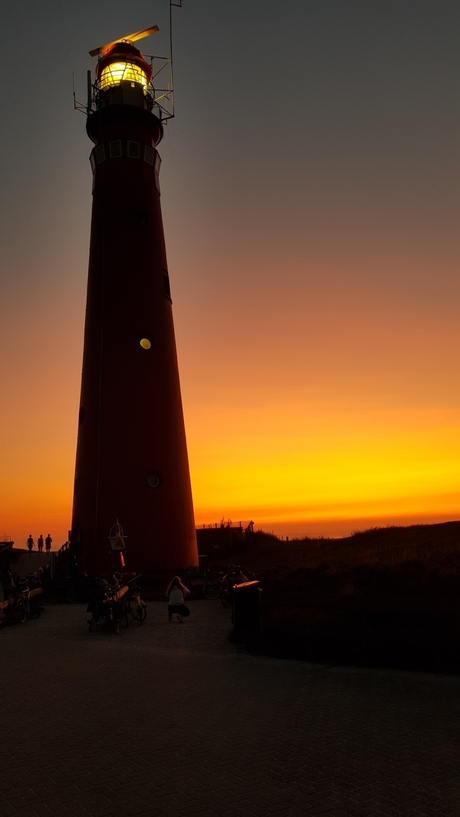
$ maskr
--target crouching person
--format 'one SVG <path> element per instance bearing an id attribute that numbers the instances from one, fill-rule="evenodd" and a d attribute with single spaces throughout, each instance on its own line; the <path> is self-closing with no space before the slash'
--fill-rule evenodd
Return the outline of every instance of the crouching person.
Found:
<path id="1" fill-rule="evenodd" d="M 168 600 L 168 620 L 173 622 L 173 615 L 177 616 L 180 623 L 183 623 L 183 618 L 190 616 L 190 610 L 185 604 L 185 598 L 190 592 L 186 586 L 182 582 L 179 576 L 175 576 L 169 584 L 166 593 Z"/>

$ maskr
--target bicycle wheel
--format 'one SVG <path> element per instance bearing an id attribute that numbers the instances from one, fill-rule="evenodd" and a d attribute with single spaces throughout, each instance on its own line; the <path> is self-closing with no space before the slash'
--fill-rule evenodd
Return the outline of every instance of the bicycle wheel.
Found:
<path id="1" fill-rule="evenodd" d="M 49 587 L 44 587 L 41 598 L 43 604 L 47 606 L 55 604 L 57 600 L 58 596 L 56 592 L 53 588 Z"/>
<path id="2" fill-rule="evenodd" d="M 79 590 L 73 585 L 72 585 L 68 588 L 67 593 L 67 600 L 68 602 L 73 604 L 78 603 L 80 603 L 82 599 Z"/>
<path id="3" fill-rule="evenodd" d="M 98 622 L 98 616 L 97 618 L 93 612 L 91 619 L 88 622 L 88 630 L 91 632 L 96 626 Z"/>
<path id="4" fill-rule="evenodd" d="M 137 606 L 137 609 L 135 615 L 136 620 L 142 625 L 146 617 L 147 613 L 147 608 L 144 602 L 140 601 Z"/>
<path id="5" fill-rule="evenodd" d="M 130 613 L 133 618 L 141 624 L 142 624 L 146 617 L 147 609 L 145 603 L 141 600 L 134 597 L 130 599 Z"/>
<path id="6" fill-rule="evenodd" d="M 27 616 L 27 611 L 25 606 L 23 602 L 22 601 L 18 601 L 16 606 L 15 615 L 17 621 L 21 623 L 25 623 Z"/>
<path id="7" fill-rule="evenodd" d="M 30 599 L 27 614 L 30 619 L 36 619 L 40 616 L 41 608 L 38 599 L 34 597 Z"/>
<path id="8" fill-rule="evenodd" d="M 225 609 L 231 605 L 231 598 L 230 593 L 228 589 L 224 589 L 220 595 L 221 602 Z"/>
<path id="9" fill-rule="evenodd" d="M 128 603 L 128 607 L 129 613 L 132 617 L 132 618 L 137 619 L 137 608 L 138 606 L 137 601 L 135 597 L 133 597 L 129 599 Z"/>
<path id="10" fill-rule="evenodd" d="M 220 584 L 217 582 L 207 582 L 203 587 L 203 594 L 206 599 L 210 600 L 214 600 L 218 598 L 220 594 Z"/>

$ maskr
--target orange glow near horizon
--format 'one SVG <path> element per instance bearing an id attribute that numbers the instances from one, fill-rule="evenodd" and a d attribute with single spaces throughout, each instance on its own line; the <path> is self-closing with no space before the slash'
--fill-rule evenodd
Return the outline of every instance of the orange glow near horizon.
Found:
<path id="1" fill-rule="evenodd" d="M 215 407 L 206 419 L 207 434 L 197 450 L 190 449 L 197 523 L 201 524 L 229 516 L 234 520 L 264 520 L 258 525 L 288 532 L 294 527 L 307 534 L 309 526 L 339 529 L 344 532 L 350 529 L 348 523 L 355 520 L 391 519 L 417 516 L 434 518 L 456 516 L 460 494 L 458 490 L 458 463 L 460 452 L 460 439 L 455 425 L 456 417 L 444 411 L 357 411 L 344 417 L 344 411 L 332 415 L 327 406 L 278 406 L 268 412 L 260 407 L 244 408 L 237 417 L 234 408 L 230 417 Z M 223 429 L 229 439 L 223 439 Z"/>
<path id="2" fill-rule="evenodd" d="M 197 527 L 229 518 L 236 524 L 253 520 L 256 527 L 283 536 L 340 536 L 374 525 L 427 523 L 457 518 L 460 498 L 458 487 L 458 463 L 460 456 L 460 440 L 454 411 L 429 409 L 382 410 L 349 406 L 332 411 L 329 404 L 300 402 L 266 407 L 257 404 L 237 409 L 215 404 L 207 410 L 199 408 L 189 413 L 188 431 L 190 464 Z M 47 476 L 36 463 L 26 474 L 14 468 L 12 458 L 7 480 L 4 473 L 0 477 L 0 490 L 9 500 L 2 510 L 1 535 L 8 534 L 22 547 L 30 531 L 36 537 L 51 530 L 55 545 L 62 544 L 67 538 L 73 477 L 73 452 L 67 449 L 49 455 Z M 63 477 L 58 482 L 52 478 L 57 472 Z"/>
<path id="3" fill-rule="evenodd" d="M 391 332 L 376 326 L 373 334 L 369 315 L 356 307 L 344 317 L 330 307 L 329 319 L 337 332 L 335 339 L 322 330 L 316 317 L 309 321 L 307 338 L 301 336 L 300 314 L 293 329 L 280 315 L 277 336 L 283 339 L 283 358 L 264 315 L 256 328 L 251 314 L 251 337 L 247 336 L 243 311 L 238 339 L 230 332 L 228 347 L 223 347 L 214 314 L 208 324 L 209 338 L 217 338 L 213 355 L 184 343 L 184 333 L 193 338 L 197 325 L 179 300 L 176 310 L 176 325 L 180 328 L 178 349 L 182 370 L 181 379 L 196 522 L 198 526 L 230 518 L 235 522 L 253 520 L 256 527 L 282 535 L 348 535 L 351 531 L 377 525 L 446 521 L 459 517 L 460 491 L 459 479 L 460 439 L 458 384 L 451 371 L 452 359 L 445 353 L 459 345 L 452 329 L 433 316 L 427 333 L 428 313 L 412 324 L 412 335 L 408 333 L 403 309 L 393 310 Z M 77 421 L 79 349 L 76 341 L 69 360 L 54 343 L 54 324 L 46 332 L 56 357 L 41 363 L 42 347 L 35 349 L 27 387 L 15 376 L 26 364 L 29 350 L 11 364 L 11 380 L 18 383 L 12 400 L 4 402 L 0 434 L 2 451 L 0 536 L 6 534 L 22 545 L 30 532 L 35 536 L 49 528 L 55 544 L 66 541 L 70 522 Z M 48 401 L 40 397 L 44 372 L 53 394 L 51 418 Z M 225 361 L 225 375 L 219 373 L 220 361 Z"/>

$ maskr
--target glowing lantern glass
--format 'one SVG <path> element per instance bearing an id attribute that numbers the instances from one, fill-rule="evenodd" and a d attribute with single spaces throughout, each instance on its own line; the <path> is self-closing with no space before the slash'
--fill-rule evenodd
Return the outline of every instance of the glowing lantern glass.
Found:
<path id="1" fill-rule="evenodd" d="M 148 86 L 148 80 L 147 73 L 139 66 L 131 62 L 117 62 L 110 63 L 102 69 L 99 82 L 101 91 L 109 88 L 120 85 L 122 81 L 126 81 L 142 85 L 145 90 Z"/>

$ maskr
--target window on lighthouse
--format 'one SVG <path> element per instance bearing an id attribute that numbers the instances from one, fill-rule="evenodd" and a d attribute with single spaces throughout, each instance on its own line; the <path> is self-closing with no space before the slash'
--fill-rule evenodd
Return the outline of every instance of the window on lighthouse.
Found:
<path id="1" fill-rule="evenodd" d="M 133 63 L 121 62 L 114 62 L 105 67 L 101 72 L 100 81 L 100 85 L 101 91 L 118 85 L 123 81 L 130 81 L 141 85 L 146 89 L 148 85 L 147 77 L 144 71 L 138 66 Z"/>

